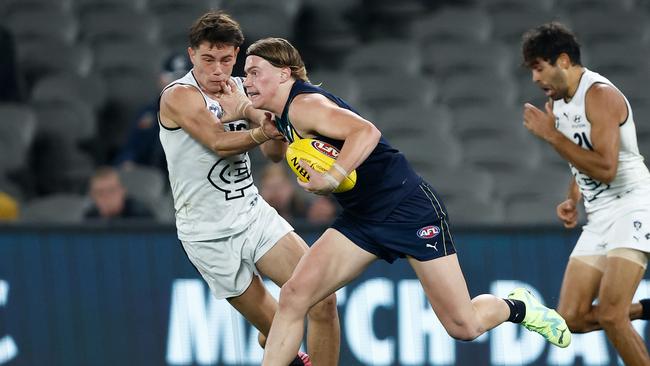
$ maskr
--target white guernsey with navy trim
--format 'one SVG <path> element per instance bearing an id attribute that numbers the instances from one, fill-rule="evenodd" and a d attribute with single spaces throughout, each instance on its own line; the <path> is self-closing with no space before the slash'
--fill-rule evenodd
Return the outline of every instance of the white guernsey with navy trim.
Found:
<path id="1" fill-rule="evenodd" d="M 650 183 L 650 174 L 638 149 L 634 119 L 630 103 L 625 99 L 628 110 L 628 116 L 625 121 L 621 121 L 620 130 L 620 146 L 617 172 L 614 180 L 608 184 L 598 181 L 579 171 L 573 165 L 569 164 L 583 197 L 586 211 L 592 212 L 608 206 L 613 200 L 631 191 L 640 185 Z M 574 96 L 568 103 L 561 99 L 553 101 L 553 112 L 555 116 L 556 126 L 565 136 L 584 149 L 592 149 L 591 134 L 591 124 L 586 115 L 585 99 L 587 92 L 594 83 L 603 83 L 615 87 L 609 80 L 599 74 L 585 68 L 578 87 Z"/>
<path id="2" fill-rule="evenodd" d="M 253 212 L 259 197 L 257 189 L 253 183 L 250 160 L 248 154 L 244 153 L 228 157 L 221 157 L 194 139 L 182 129 L 168 129 L 161 125 L 160 132 L 160 139 L 165 152 L 176 214 L 176 223 L 179 239 L 185 241 L 200 241 L 226 237 L 243 231 L 252 224 Z M 183 77 L 169 84 L 164 90 L 174 85 L 181 84 L 194 86 L 202 94 L 208 109 L 218 118 L 224 113 L 218 102 L 210 98 L 202 92 L 191 70 Z M 228 131 L 248 129 L 249 125 L 247 120 L 239 120 L 224 124 L 224 128 Z M 244 89 L 240 78 L 232 78 L 240 90 Z"/>

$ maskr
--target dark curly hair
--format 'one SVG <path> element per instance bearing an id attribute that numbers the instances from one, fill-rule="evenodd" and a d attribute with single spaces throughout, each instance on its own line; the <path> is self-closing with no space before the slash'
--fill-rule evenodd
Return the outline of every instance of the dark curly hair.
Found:
<path id="1" fill-rule="evenodd" d="M 581 65 L 580 49 L 580 45 L 572 31 L 562 24 L 557 22 L 551 22 L 527 31 L 523 36 L 522 48 L 523 60 L 523 65 L 531 69 L 537 63 L 539 59 L 546 61 L 553 65 L 555 64 L 560 54 L 565 53 L 569 56 L 570 60 L 573 65 Z"/>
<path id="2" fill-rule="evenodd" d="M 196 20 L 190 29 L 189 34 L 189 43 L 192 48 L 197 49 L 202 42 L 208 42 L 212 45 L 231 45 L 236 48 L 241 46 L 245 40 L 241 29 L 239 23 L 223 11 L 211 11 L 206 13 Z"/>

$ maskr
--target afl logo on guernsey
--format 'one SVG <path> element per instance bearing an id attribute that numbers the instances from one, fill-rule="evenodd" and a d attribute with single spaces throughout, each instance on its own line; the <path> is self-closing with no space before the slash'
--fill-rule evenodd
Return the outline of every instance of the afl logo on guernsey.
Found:
<path id="1" fill-rule="evenodd" d="M 424 239 L 428 239 L 436 237 L 440 232 L 440 231 L 439 227 L 432 225 L 431 226 L 427 226 L 422 228 L 418 230 L 417 235 L 419 238 Z"/>
<path id="2" fill-rule="evenodd" d="M 323 154 L 331 158 L 336 159 L 337 159 L 339 153 L 338 149 L 330 144 L 321 141 L 315 140 L 311 142 L 311 143 L 314 148 Z"/>

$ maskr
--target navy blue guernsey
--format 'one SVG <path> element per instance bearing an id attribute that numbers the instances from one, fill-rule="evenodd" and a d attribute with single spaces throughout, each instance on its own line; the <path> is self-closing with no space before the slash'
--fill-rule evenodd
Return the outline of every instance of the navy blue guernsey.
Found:
<path id="1" fill-rule="evenodd" d="M 403 198 L 414 190 L 422 182 L 422 178 L 414 171 L 402 153 L 391 146 L 382 136 L 378 144 L 365 161 L 356 168 L 357 180 L 355 187 L 351 190 L 346 192 L 333 194 L 336 199 L 342 207 L 344 215 L 351 215 L 360 219 L 371 221 L 381 221 L 386 218 Z M 278 130 L 286 137 L 289 142 L 303 138 L 294 129 L 288 116 L 289 105 L 297 95 L 307 93 L 317 93 L 325 96 L 340 107 L 359 114 L 343 100 L 319 87 L 302 81 L 296 80 L 291 90 L 281 116 L 275 120 Z M 332 144 L 340 150 L 344 142 L 318 135 L 316 139 Z"/>

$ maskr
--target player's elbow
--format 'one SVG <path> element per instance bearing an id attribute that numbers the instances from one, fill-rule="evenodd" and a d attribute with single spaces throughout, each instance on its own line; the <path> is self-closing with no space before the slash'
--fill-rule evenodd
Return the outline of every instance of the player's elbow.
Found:
<path id="1" fill-rule="evenodd" d="M 614 181 L 616 174 L 615 174 L 616 172 L 615 171 L 611 173 L 609 172 L 605 173 L 601 179 L 598 179 L 601 183 L 608 184 L 612 183 Z"/>
<path id="2" fill-rule="evenodd" d="M 370 125 L 366 127 L 366 132 L 365 130 L 367 141 L 372 141 L 373 145 L 377 145 L 378 144 L 381 137 L 381 131 L 374 126 L 373 124 L 368 124 Z"/>
<path id="3" fill-rule="evenodd" d="M 231 149 L 227 149 L 217 143 L 215 143 L 209 148 L 215 153 L 219 156 L 223 158 L 226 158 L 237 154 L 238 152 L 235 151 Z"/>
<path id="4" fill-rule="evenodd" d="M 613 182 L 616 176 L 617 172 L 617 165 L 618 164 L 615 163 L 611 164 L 607 164 L 600 169 L 599 176 L 594 178 L 601 182 L 605 184 L 609 184 Z"/>

